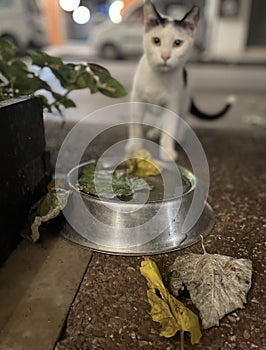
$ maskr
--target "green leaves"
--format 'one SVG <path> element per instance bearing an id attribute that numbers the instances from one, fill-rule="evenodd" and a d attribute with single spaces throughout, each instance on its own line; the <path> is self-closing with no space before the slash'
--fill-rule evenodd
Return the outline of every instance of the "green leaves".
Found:
<path id="1" fill-rule="evenodd" d="M 63 108 L 71 108 L 76 106 L 73 100 L 68 97 L 69 93 L 74 90 L 89 89 L 91 93 L 99 92 L 109 97 L 116 98 L 122 97 L 127 95 L 127 91 L 117 80 L 113 78 L 108 70 L 100 65 L 88 63 L 64 63 L 61 58 L 51 56 L 46 53 L 39 50 L 31 51 L 29 57 L 31 60 L 31 65 L 25 64 L 23 60 L 18 58 L 16 54 L 16 50 L 12 44 L 5 40 L 0 40 L 0 98 L 10 97 L 29 94 L 42 96 L 44 107 L 50 112 L 57 110 L 61 115 Z M 40 78 L 44 68 L 49 68 L 62 87 L 63 93 L 55 92 L 49 84 Z M 45 90 L 49 92 L 52 99 L 48 98 L 46 94 L 39 90 Z M 32 66 L 38 67 L 37 73 L 33 73 Z"/>
<path id="2" fill-rule="evenodd" d="M 12 44 L 4 40 L 0 40 L 0 73 L 2 77 L 2 81 L 0 94 L 5 98 L 10 97 L 21 95 L 32 94 L 36 91 L 41 89 L 45 89 L 49 90 L 51 89 L 49 85 L 29 70 L 27 64 L 16 56 L 16 51 Z"/>
<path id="3" fill-rule="evenodd" d="M 39 50 L 33 50 L 35 51 L 31 51 L 30 55 L 32 62 L 32 64 L 43 68 L 43 67 L 47 66 L 52 67 L 59 67 L 64 65 L 62 60 L 60 58 L 51 56 Z"/>
<path id="4" fill-rule="evenodd" d="M 85 63 L 74 64 L 70 63 L 65 64 L 60 58 L 50 56 L 47 54 L 37 50 L 29 54 L 32 60 L 32 64 L 39 66 L 42 68 L 49 67 L 53 73 L 60 82 L 62 87 L 71 91 L 86 88 L 90 89 L 91 93 L 100 92 L 109 97 L 124 97 L 127 93 L 126 89 L 115 79 L 111 75 L 107 69 L 97 64 Z"/>
<path id="5" fill-rule="evenodd" d="M 116 197 L 124 197 L 131 196 L 134 192 L 144 190 L 151 190 L 152 188 L 144 179 L 136 177 L 131 175 L 125 174 L 121 174 L 116 172 L 112 173 L 104 168 L 99 164 L 95 163 L 91 163 L 84 168 L 81 176 L 79 179 L 79 189 L 85 193 L 90 194 L 108 199 Z"/>
<path id="6" fill-rule="evenodd" d="M 16 48 L 8 41 L 1 39 L 0 40 L 0 61 L 8 61 L 15 57 L 16 52 Z"/>
<path id="7" fill-rule="evenodd" d="M 58 93 L 52 91 L 51 93 L 54 99 L 53 107 L 60 113 L 61 113 L 61 106 L 63 106 L 66 108 L 76 107 L 76 106 L 75 102 L 71 99 L 66 96 L 68 95 L 62 95 Z M 51 109 L 50 111 L 52 111 Z"/>
<path id="8" fill-rule="evenodd" d="M 113 97 L 115 98 L 125 96 L 127 95 L 127 92 L 125 88 L 115 79 L 111 76 L 108 70 L 101 66 L 96 64 L 89 64 L 89 68 L 91 71 L 94 77 L 97 77 L 98 81 L 97 86 L 99 91 L 103 94 L 109 97 Z"/>
<path id="9" fill-rule="evenodd" d="M 7 42 L 0 40 L 0 71 L 2 78 L 2 85 L 0 82 L 3 97 L 9 96 L 11 97 L 20 95 L 31 94 L 35 91 L 42 89 L 50 89 L 49 85 L 38 77 L 32 72 L 28 71 L 28 66 L 21 60 L 17 59 L 15 55 L 14 57 L 15 51 L 12 45 Z M 4 43 L 2 47 L 2 42 Z"/>

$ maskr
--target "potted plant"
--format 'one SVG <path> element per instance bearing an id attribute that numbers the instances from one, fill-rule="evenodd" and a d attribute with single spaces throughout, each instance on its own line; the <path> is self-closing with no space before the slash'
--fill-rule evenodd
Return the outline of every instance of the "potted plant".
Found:
<path id="1" fill-rule="evenodd" d="M 98 64 L 84 63 L 64 63 L 60 58 L 51 56 L 39 50 L 32 51 L 26 58 L 18 58 L 15 47 L 8 41 L 0 40 L 0 141 L 2 166 L 0 180 L 2 186 L 0 206 L 2 216 L 0 226 L 0 264 L 6 259 L 8 255 L 16 246 L 20 240 L 20 233 L 27 219 L 28 212 L 31 206 L 47 192 L 46 188 L 51 176 L 51 170 L 49 164 L 49 155 L 45 148 L 45 142 L 43 118 L 43 109 L 62 114 L 65 108 L 76 107 L 75 103 L 69 96 L 72 90 L 88 89 L 90 93 L 100 92 L 110 97 L 121 97 L 126 95 L 126 90 L 117 80 L 112 77 L 108 70 Z M 62 88 L 61 94 L 54 90 L 52 86 L 41 78 L 44 69 L 49 69 L 59 82 Z"/>

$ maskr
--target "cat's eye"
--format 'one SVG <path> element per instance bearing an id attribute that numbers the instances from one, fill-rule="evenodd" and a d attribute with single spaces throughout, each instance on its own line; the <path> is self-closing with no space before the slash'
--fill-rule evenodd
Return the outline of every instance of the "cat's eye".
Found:
<path id="1" fill-rule="evenodd" d="M 160 38 L 156 37 L 152 38 L 153 43 L 157 46 L 160 46 L 161 42 Z"/>
<path id="2" fill-rule="evenodd" d="M 177 38 L 174 42 L 174 47 L 180 47 L 183 43 L 183 41 L 178 39 Z"/>

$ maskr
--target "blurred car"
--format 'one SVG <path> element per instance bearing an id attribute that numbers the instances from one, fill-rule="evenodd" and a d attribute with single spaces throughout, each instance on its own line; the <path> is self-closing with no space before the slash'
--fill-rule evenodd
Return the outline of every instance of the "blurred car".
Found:
<path id="1" fill-rule="evenodd" d="M 40 48 L 47 45 L 47 35 L 44 23 L 44 18 L 39 1 L 35 0 L 0 0 L 0 37 L 10 41 L 22 51 L 23 51 L 29 47 Z"/>
<path id="2" fill-rule="evenodd" d="M 144 30 L 143 23 L 143 5 L 141 4 L 128 10 L 124 15 L 122 20 L 118 25 L 108 20 L 96 25 L 92 29 L 90 34 L 92 45 L 99 57 L 109 59 L 119 59 L 134 56 L 140 56 L 143 51 L 142 39 Z M 158 1 L 154 0 L 154 2 L 161 13 L 176 18 L 181 18 L 189 11 L 192 6 L 192 1 L 179 2 L 177 1 Z M 200 50 L 204 50 L 205 44 L 205 27 L 204 20 L 201 20 L 199 24 L 198 33 L 195 45 Z M 199 0 L 198 2 L 202 3 L 203 1 Z"/>

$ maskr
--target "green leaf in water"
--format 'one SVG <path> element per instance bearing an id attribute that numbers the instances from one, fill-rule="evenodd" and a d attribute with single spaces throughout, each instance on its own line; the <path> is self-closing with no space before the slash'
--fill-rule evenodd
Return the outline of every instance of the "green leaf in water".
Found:
<path id="1" fill-rule="evenodd" d="M 148 184 L 145 180 L 126 173 L 121 174 L 116 172 L 112 172 L 107 170 L 103 168 L 101 164 L 95 163 L 91 163 L 85 167 L 81 176 L 79 179 L 79 189 L 88 194 L 94 195 L 99 197 L 103 197 L 107 199 L 111 199 L 117 196 L 120 197 L 127 197 L 133 195 L 137 191 L 148 190 L 152 190 L 152 186 Z"/>

